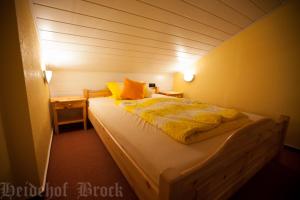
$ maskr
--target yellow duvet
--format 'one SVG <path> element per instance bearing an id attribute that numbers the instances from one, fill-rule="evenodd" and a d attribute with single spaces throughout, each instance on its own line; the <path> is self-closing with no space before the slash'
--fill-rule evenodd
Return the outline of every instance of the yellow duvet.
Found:
<path id="1" fill-rule="evenodd" d="M 117 105 L 121 106 L 127 111 L 137 115 L 147 122 L 157 127 L 174 139 L 184 144 L 189 144 L 195 142 L 193 139 L 196 134 L 200 134 L 215 128 L 224 122 L 231 121 L 238 118 L 243 115 L 236 110 L 223 108 L 216 106 L 202 103 L 185 99 L 175 98 L 145 98 L 147 99 L 135 100 L 123 100 L 117 101 Z"/>

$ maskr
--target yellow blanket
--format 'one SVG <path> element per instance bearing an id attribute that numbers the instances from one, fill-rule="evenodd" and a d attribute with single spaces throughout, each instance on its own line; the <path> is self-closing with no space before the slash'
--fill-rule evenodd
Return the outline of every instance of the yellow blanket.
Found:
<path id="1" fill-rule="evenodd" d="M 139 116 L 147 122 L 159 128 L 174 139 L 182 143 L 187 144 L 193 143 L 193 136 L 202 132 L 208 131 L 218 126 L 223 122 L 234 120 L 240 117 L 241 113 L 233 109 L 228 109 L 185 99 L 173 98 L 153 98 L 149 99 L 136 100 L 121 100 L 117 101 L 117 105 L 119 105 L 129 112 L 130 112 Z"/>

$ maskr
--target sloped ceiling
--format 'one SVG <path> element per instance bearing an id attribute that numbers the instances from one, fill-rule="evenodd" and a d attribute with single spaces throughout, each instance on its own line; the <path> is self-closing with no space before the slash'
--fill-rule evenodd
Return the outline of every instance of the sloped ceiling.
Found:
<path id="1" fill-rule="evenodd" d="M 32 0 L 34 14 L 39 32 L 44 61 L 51 69 L 61 69 L 97 71 L 142 72 L 172 72 L 184 69 L 199 59 L 221 43 L 239 32 L 281 4 L 282 0 Z"/>

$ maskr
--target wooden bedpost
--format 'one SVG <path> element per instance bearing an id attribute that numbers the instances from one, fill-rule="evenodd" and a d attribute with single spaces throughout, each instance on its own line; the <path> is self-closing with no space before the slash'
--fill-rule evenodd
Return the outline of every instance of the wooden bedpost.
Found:
<path id="1" fill-rule="evenodd" d="M 89 90 L 85 89 L 83 91 L 83 96 L 88 99 L 89 98 L 88 91 Z"/>
<path id="2" fill-rule="evenodd" d="M 89 98 L 102 97 L 106 97 L 111 96 L 111 92 L 107 89 L 97 90 L 92 90 L 84 89 L 83 92 L 84 97 L 88 99 Z"/>
<path id="3" fill-rule="evenodd" d="M 174 193 L 174 190 L 175 192 L 173 181 L 174 183 L 175 179 L 179 177 L 179 172 L 173 168 L 169 168 L 165 170 L 164 170 L 160 176 L 159 181 L 159 200 L 167 200 L 176 199 L 176 195 L 178 199 L 179 198 L 181 197 L 177 196 L 178 194 Z"/>

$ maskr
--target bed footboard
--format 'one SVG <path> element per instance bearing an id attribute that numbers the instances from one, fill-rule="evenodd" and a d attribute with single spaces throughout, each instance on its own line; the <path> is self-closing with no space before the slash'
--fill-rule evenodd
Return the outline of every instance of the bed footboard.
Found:
<path id="1" fill-rule="evenodd" d="M 228 138 L 216 152 L 203 163 L 179 173 L 176 169 L 168 169 L 163 172 L 160 178 L 159 191 L 159 198 L 163 200 L 198 199 L 227 199 L 246 182 L 279 152 L 282 147 L 289 120 L 288 116 L 281 116 L 277 123 L 270 119 L 263 119 L 238 130 Z"/>
<path id="2" fill-rule="evenodd" d="M 118 143 L 110 133 L 89 109 L 88 115 L 89 119 L 93 125 L 96 131 L 112 157 L 119 167 L 123 174 L 127 179 L 132 188 L 140 199 L 157 200 L 158 198 L 158 190 L 157 185 L 154 184 L 147 176 L 134 160 L 132 160 L 123 147 L 123 146 Z"/>

